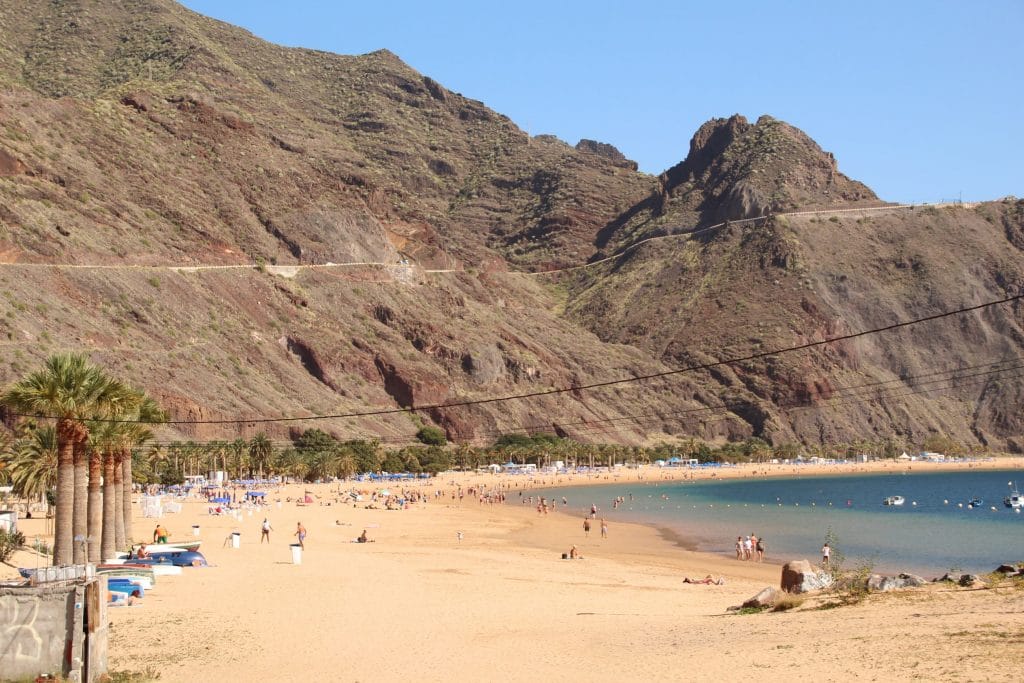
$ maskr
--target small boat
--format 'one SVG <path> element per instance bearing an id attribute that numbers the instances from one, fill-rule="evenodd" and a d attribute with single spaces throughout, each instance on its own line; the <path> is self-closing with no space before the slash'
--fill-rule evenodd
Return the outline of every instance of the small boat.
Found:
<path id="1" fill-rule="evenodd" d="M 1013 488 L 1008 496 L 1004 498 L 1004 505 L 1012 509 L 1019 509 L 1024 508 L 1024 496 L 1018 490 L 1015 481 L 1012 485 Z"/>
<path id="2" fill-rule="evenodd" d="M 134 565 L 126 565 L 97 565 L 96 570 L 97 574 L 107 576 L 108 578 L 127 578 L 140 581 L 146 588 L 151 589 L 155 583 L 155 574 L 152 566 Z"/>
<path id="3" fill-rule="evenodd" d="M 978 497 L 974 497 L 969 501 L 967 505 L 971 508 L 976 508 L 984 506 L 984 500 Z"/>
<path id="4" fill-rule="evenodd" d="M 147 551 L 151 554 L 156 552 L 185 550 L 193 552 L 198 551 L 202 541 L 197 539 L 196 540 L 176 542 L 145 544 Z M 132 552 L 135 553 L 142 544 L 132 544 Z"/>
<path id="5" fill-rule="evenodd" d="M 900 506 L 904 505 L 905 501 L 904 497 L 897 495 L 895 496 L 890 496 L 884 499 L 883 504 L 887 506 Z"/>
<path id="6" fill-rule="evenodd" d="M 203 567 L 208 566 L 206 559 L 201 553 L 190 551 L 178 550 L 156 553 L 154 553 L 150 556 L 143 558 L 137 558 L 130 560 L 131 563 L 149 566 L 155 568 L 166 565 L 172 565 L 178 567 Z"/>

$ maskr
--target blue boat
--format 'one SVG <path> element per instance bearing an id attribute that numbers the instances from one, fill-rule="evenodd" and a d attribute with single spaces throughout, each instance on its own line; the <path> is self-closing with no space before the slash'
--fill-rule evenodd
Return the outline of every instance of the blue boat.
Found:
<path id="1" fill-rule="evenodd" d="M 131 564 L 146 565 L 150 566 L 155 565 L 168 564 L 180 567 L 206 567 L 208 564 L 205 558 L 201 553 L 194 551 L 179 550 L 177 551 L 171 551 L 155 553 L 148 557 L 144 558 L 135 558 L 131 560 Z"/>

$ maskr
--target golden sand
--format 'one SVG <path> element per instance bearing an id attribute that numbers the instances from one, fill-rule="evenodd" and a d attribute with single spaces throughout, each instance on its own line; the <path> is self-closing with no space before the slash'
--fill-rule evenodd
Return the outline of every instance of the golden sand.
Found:
<path id="1" fill-rule="evenodd" d="M 1024 661 L 1024 589 L 967 590 L 941 586 L 871 596 L 857 605 L 821 610 L 815 597 L 790 612 L 737 615 L 726 611 L 780 579 L 778 563 L 759 564 L 686 551 L 647 527 L 612 522 L 606 540 L 595 529 L 585 538 L 579 515 L 539 515 L 513 495 L 505 505 L 480 504 L 475 497 L 451 498 L 456 487 L 525 485 L 524 478 L 495 475 L 446 474 L 429 481 L 387 487 L 423 490 L 429 501 L 397 512 L 335 502 L 339 490 L 384 488 L 361 483 L 290 486 L 268 491 L 269 507 L 241 517 L 209 516 L 206 502 L 185 502 L 183 512 L 162 519 L 175 539 L 188 539 L 192 524 L 201 525 L 203 552 L 214 566 L 160 579 L 141 605 L 111 610 L 111 669 L 160 672 L 160 681 L 266 680 L 271 681 L 460 681 L 523 680 L 622 681 L 811 680 L 1004 680 Z M 784 466 L 751 466 L 720 471 L 719 476 L 789 475 Z M 292 564 L 289 543 L 299 521 L 309 530 L 301 565 Z M 606 483 L 602 477 L 539 477 L 534 486 Z M 801 469 L 804 474 L 882 469 L 875 464 Z M 685 585 L 682 578 L 724 575 L 726 585 Z M 646 479 L 687 476 L 690 472 L 643 469 Z M 260 544 L 260 524 L 266 515 L 274 527 L 269 544 Z M 154 519 L 135 519 L 136 538 L 152 533 Z M 21 527 L 29 537 L 42 531 L 41 520 L 22 520 Z M 306 491 L 317 498 L 312 506 L 283 502 Z M 574 543 L 585 559 L 574 561 L 559 559 Z M 225 541 L 232 531 L 241 531 L 241 548 L 233 549 Z M 364 528 L 374 543 L 352 543 Z M 19 553 L 15 561 L 32 566 L 32 553 Z M 1020 460 L 974 466 L 1020 467 Z M 637 476 L 636 470 L 618 473 L 621 482 Z M 913 462 L 914 470 L 938 467 Z"/>

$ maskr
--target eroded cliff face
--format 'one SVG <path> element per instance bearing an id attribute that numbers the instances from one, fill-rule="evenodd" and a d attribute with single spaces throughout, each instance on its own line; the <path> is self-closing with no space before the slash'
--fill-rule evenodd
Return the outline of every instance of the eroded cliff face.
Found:
<path id="1" fill-rule="evenodd" d="M 1024 202 L 1009 200 L 969 208 L 955 207 L 774 218 L 749 226 L 720 229 L 699 239 L 672 237 L 646 244 L 613 261 L 561 277 L 568 294 L 567 314 L 607 341 L 639 346 L 671 365 L 691 366 L 786 348 L 1020 294 L 1024 285 L 1024 259 L 1010 229 L 1024 217 Z M 964 441 L 1017 448 L 1021 422 L 1008 422 L 1017 400 L 1016 369 L 1022 337 L 1020 306 L 1004 305 L 990 310 L 836 344 L 739 363 L 706 373 L 739 408 L 732 411 L 770 440 L 821 440 L 846 442 L 895 436 L 916 443 L 936 432 Z"/>
<path id="2" fill-rule="evenodd" d="M 406 442 L 417 429 L 403 409 L 414 407 L 458 441 L 488 442 L 508 430 L 548 431 L 586 441 L 639 443 L 674 437 L 823 441 L 943 432 L 962 440 L 1019 448 L 1019 390 L 992 374 L 984 386 L 836 404 L 850 387 L 1007 358 L 1021 352 L 1018 311 L 998 311 L 918 337 L 881 338 L 593 390 L 545 393 L 557 389 L 646 375 L 841 333 L 1021 290 L 1022 205 L 1010 202 L 948 212 L 783 219 L 776 214 L 798 208 L 879 205 L 871 190 L 839 173 L 834 159 L 800 131 L 771 117 L 715 119 L 696 131 L 685 160 L 659 177 L 647 176 L 610 144 L 583 139 L 574 147 L 550 136 L 529 137 L 507 118 L 409 68 L 390 52 L 345 56 L 275 46 L 165 0 L 30 3 L 0 0 L 0 337 L 9 347 L 0 382 L 12 381 L 55 350 L 79 350 L 159 397 L 177 420 L 253 419 L 235 426 L 181 425 L 177 433 L 193 438 L 291 434 L 303 423 L 259 424 L 257 417 L 353 415 L 308 423 L 344 437 Z M 579 265 L 655 235 L 768 213 L 772 220 L 646 244 L 608 262 L 561 276 L 524 273 Z M 443 405 L 525 393 L 538 397 L 455 407 Z"/>

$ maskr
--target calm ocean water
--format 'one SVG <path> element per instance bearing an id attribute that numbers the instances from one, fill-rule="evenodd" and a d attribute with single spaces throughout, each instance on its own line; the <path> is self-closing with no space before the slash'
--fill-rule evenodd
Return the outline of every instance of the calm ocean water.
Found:
<path id="1" fill-rule="evenodd" d="M 1003 562 L 1024 561 L 1024 512 L 1018 514 L 1002 504 L 1016 476 L 1024 488 L 1024 473 L 1013 471 L 982 471 L 778 478 L 690 482 L 635 482 L 587 487 L 545 489 L 543 494 L 559 501 L 564 496 L 569 500 L 569 511 L 585 515 L 594 503 L 611 525 L 616 521 L 644 523 L 673 530 L 698 550 L 734 556 L 735 537 L 753 533 L 765 539 L 767 558 L 777 561 L 803 558 L 816 561 L 830 528 L 849 567 L 870 561 L 879 572 L 913 571 L 930 577 L 952 569 L 987 573 Z M 898 494 L 907 500 L 902 507 L 883 506 L 883 499 Z M 982 507 L 971 509 L 966 503 L 976 497 L 984 500 Z M 626 503 L 613 510 L 612 501 L 622 495 Z"/>

